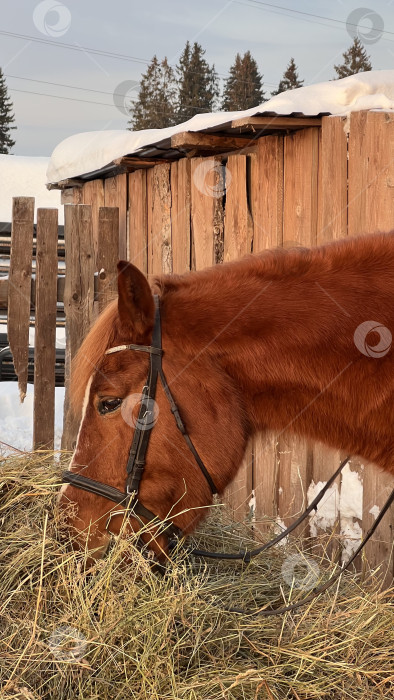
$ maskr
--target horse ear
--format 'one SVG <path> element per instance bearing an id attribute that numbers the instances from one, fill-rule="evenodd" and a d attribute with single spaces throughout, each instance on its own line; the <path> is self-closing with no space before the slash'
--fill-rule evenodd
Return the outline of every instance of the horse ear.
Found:
<path id="1" fill-rule="evenodd" d="M 154 322 L 154 300 L 150 287 L 146 278 L 142 272 L 132 264 L 126 261 L 119 261 L 117 266 L 118 270 L 118 312 L 122 327 L 122 330 L 127 330 L 136 340 L 145 337 L 150 330 L 151 332 Z"/>

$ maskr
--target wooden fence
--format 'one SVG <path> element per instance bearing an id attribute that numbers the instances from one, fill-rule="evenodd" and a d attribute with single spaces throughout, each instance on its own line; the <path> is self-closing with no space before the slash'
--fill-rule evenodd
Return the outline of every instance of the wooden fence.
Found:
<path id="1" fill-rule="evenodd" d="M 34 352 L 34 393 L 33 448 L 54 448 L 56 341 L 57 314 L 60 306 L 65 310 L 65 378 L 66 390 L 63 447 L 71 449 L 78 428 L 69 408 L 68 390 L 71 360 L 92 322 L 116 291 L 116 264 L 118 257 L 119 220 L 117 208 L 102 207 L 97 211 L 99 223 L 97 230 L 99 255 L 95 255 L 92 245 L 93 211 L 91 206 L 65 207 L 65 225 L 66 273 L 58 275 L 58 213 L 56 209 L 37 209 L 36 239 L 33 247 L 34 216 L 34 198 L 20 197 L 13 200 L 10 265 L 8 278 L 0 279 L 0 299 L 8 309 L 8 339 L 18 380 L 21 399 L 26 395 L 29 365 L 29 330 L 33 316 L 35 329 Z M 35 257 L 35 274 L 32 276 L 32 262 Z"/>
<path id="2" fill-rule="evenodd" d="M 393 228 L 394 217 L 394 116 L 388 113 L 361 112 L 351 114 L 349 134 L 343 117 L 324 117 L 318 125 L 294 131 L 267 135 L 255 134 L 247 146 L 238 152 L 186 157 L 148 167 L 146 162 L 134 157 L 132 171 L 103 179 L 95 179 L 63 191 L 63 202 L 80 206 L 66 207 L 65 229 L 66 251 L 65 313 L 68 332 L 67 365 L 94 316 L 113 292 L 112 270 L 117 257 L 126 257 L 140 267 L 150 278 L 159 273 L 183 273 L 190 269 L 199 269 L 270 247 L 295 245 L 314 246 L 339 238 Z M 226 495 L 237 517 L 271 515 L 287 525 L 306 505 L 308 488 L 330 477 L 341 456 L 336 451 L 287 436 L 267 434 L 249 444 L 242 467 Z M 361 512 L 350 519 L 353 529 L 367 530 L 392 489 L 392 478 L 353 458 L 350 469 L 357 472 L 362 493 Z M 367 547 L 368 560 L 373 566 L 384 561 L 388 577 L 393 573 L 392 551 L 394 514 L 392 509 Z M 336 499 L 336 528 L 345 537 L 349 521 L 341 506 L 340 483 L 338 479 L 338 489 L 330 496 Z M 63 446 L 71 448 L 76 429 L 66 406 Z M 101 291 L 94 291 L 94 272 Z M 27 281 L 23 278 L 24 290 L 27 295 Z M 24 217 L 18 214 L 22 226 Z"/>

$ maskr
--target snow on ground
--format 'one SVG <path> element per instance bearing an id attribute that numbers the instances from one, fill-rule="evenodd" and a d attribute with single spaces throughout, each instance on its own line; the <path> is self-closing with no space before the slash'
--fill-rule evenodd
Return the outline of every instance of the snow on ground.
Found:
<path id="1" fill-rule="evenodd" d="M 31 450 L 33 437 L 33 385 L 28 384 L 27 395 L 23 404 L 20 404 L 18 386 L 16 382 L 0 382 L 0 455 L 10 454 L 13 452 L 7 449 L 2 443 L 6 443 L 20 450 Z M 60 448 L 63 419 L 64 387 L 56 387 L 55 392 L 55 449 Z M 65 329 L 59 326 L 56 330 L 56 347 L 65 349 Z M 35 328 L 29 328 L 29 345 L 33 347 Z M 0 326 L 0 333 L 7 333 L 7 326 L 3 322 Z"/>
<path id="2" fill-rule="evenodd" d="M 59 224 L 63 224 L 63 208 L 60 201 L 60 191 L 56 190 L 50 191 L 46 188 L 46 173 L 49 161 L 48 157 L 29 157 L 0 154 L 0 222 L 11 222 L 12 216 L 12 198 L 19 196 L 35 196 L 35 222 L 37 207 L 50 208 L 59 208 Z"/>
<path id="3" fill-rule="evenodd" d="M 11 454 L 14 452 L 8 449 L 4 443 L 20 450 L 32 450 L 33 425 L 33 385 L 28 383 L 27 394 L 23 404 L 20 403 L 18 387 L 17 382 L 1 382 L 0 387 L 1 392 L 0 411 L 0 455 Z M 62 431 L 64 392 L 64 387 L 57 387 L 55 390 L 55 449 L 60 448 L 60 443 Z"/>
<path id="4" fill-rule="evenodd" d="M 158 143 L 178 133 L 185 131 L 198 131 L 220 127 L 230 123 L 233 119 L 256 115 L 272 114 L 283 115 L 299 114 L 314 116 L 319 114 L 348 115 L 354 111 L 375 109 L 394 110 L 394 69 L 361 73 L 339 80 L 331 81 L 303 87 L 279 94 L 257 107 L 245 111 L 235 112 L 222 112 L 197 115 L 188 121 L 173 127 L 132 132 L 128 130 L 87 132 L 74 135 L 64 140 L 54 149 L 49 164 L 47 174 L 48 182 L 55 183 L 68 178 L 77 177 L 103 168 L 111 163 L 117 158 L 135 153 L 141 148 Z"/>

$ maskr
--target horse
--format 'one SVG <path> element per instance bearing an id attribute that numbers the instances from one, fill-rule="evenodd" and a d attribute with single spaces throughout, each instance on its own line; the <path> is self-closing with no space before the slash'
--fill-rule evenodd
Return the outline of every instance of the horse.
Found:
<path id="1" fill-rule="evenodd" d="M 71 403 L 81 419 L 75 450 L 59 498 L 60 510 L 67 512 L 66 527 L 92 548 L 97 559 L 105 553 L 111 534 L 119 534 L 130 499 L 125 502 L 125 492 L 140 505 L 140 512 L 128 511 L 127 529 L 140 532 L 158 560 L 168 556 L 169 534 L 154 522 L 175 524 L 184 535 L 193 531 L 211 505 L 213 490 L 221 494 L 237 473 L 250 437 L 265 431 L 289 432 L 360 457 L 394 475 L 394 352 L 391 345 L 394 323 L 394 231 L 343 239 L 315 248 L 274 249 L 200 271 L 158 276 L 150 287 L 144 274 L 128 261 L 118 263 L 118 298 L 106 307 L 85 338 L 72 364 Z M 125 487 L 129 474 L 130 455 L 141 436 L 144 442 L 143 463 L 133 494 Z M 155 362 L 157 367 L 153 410 L 141 410 Z M 151 414 L 147 440 L 136 426 L 146 414 Z"/>

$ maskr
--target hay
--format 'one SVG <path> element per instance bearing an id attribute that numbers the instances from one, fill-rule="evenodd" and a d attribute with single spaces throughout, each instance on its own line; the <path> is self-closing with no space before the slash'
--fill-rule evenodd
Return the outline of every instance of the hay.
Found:
<path id="1" fill-rule="evenodd" d="M 78 699 L 193 700 L 328 699 L 350 698 L 355 700 L 392 697 L 394 693 L 394 632 L 393 591 L 379 592 L 379 578 L 371 573 L 363 583 L 358 573 L 343 575 L 340 585 L 314 601 L 311 605 L 279 618 L 246 617 L 223 611 L 229 605 L 260 606 L 305 595 L 305 591 L 297 590 L 286 572 L 286 564 L 306 555 L 295 539 L 287 548 L 279 547 L 263 555 L 246 567 L 238 565 L 190 563 L 181 554 L 162 575 L 153 573 L 145 558 L 133 549 L 131 538 L 116 538 L 105 560 L 99 561 L 87 575 L 85 569 L 86 553 L 71 553 L 65 543 L 58 542 L 55 508 L 61 466 L 51 454 L 35 453 L 3 460 L 0 474 L 1 507 L 0 584 L 0 649 L 1 699 Z M 250 528 L 232 524 L 218 507 L 197 541 L 202 546 L 237 548 L 253 536 Z M 307 552 L 318 566 L 322 581 L 328 577 L 327 560 Z M 133 562 L 126 568 L 122 564 L 122 552 L 127 550 Z"/>

